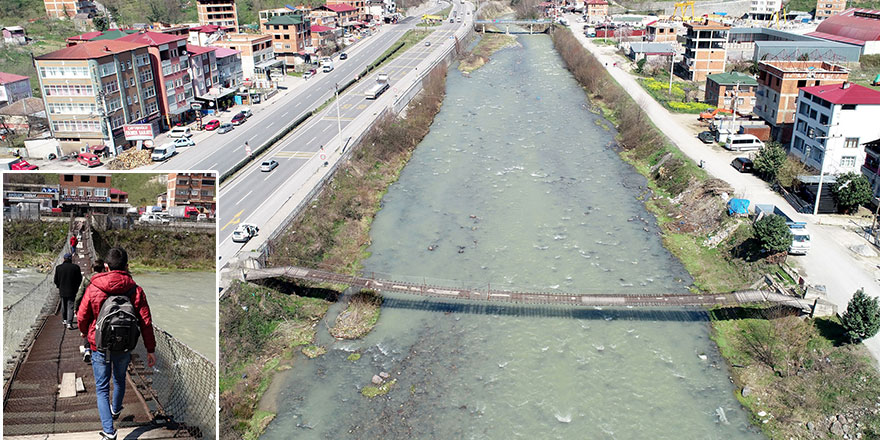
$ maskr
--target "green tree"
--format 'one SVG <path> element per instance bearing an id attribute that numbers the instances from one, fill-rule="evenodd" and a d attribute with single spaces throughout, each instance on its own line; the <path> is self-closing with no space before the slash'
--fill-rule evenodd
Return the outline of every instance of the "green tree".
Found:
<path id="1" fill-rule="evenodd" d="M 872 196 L 872 192 L 869 181 L 864 175 L 850 172 L 838 176 L 835 183 L 832 187 L 832 191 L 837 202 L 839 209 L 843 212 L 850 212 L 856 209 L 860 206 L 870 201 Z"/>
<path id="2" fill-rule="evenodd" d="M 106 16 L 100 15 L 93 18 L 92 21 L 93 25 L 97 31 L 102 31 L 100 32 L 106 31 L 109 27 L 109 21 Z"/>
<path id="3" fill-rule="evenodd" d="M 878 305 L 878 299 L 870 297 L 865 294 L 863 289 L 858 289 L 849 302 L 846 311 L 841 318 L 841 323 L 845 330 L 847 336 L 852 343 L 857 343 L 876 335 L 880 329 L 880 305 Z"/>
<path id="4" fill-rule="evenodd" d="M 647 60 L 646 58 L 642 58 L 638 60 L 636 69 L 636 73 L 640 73 L 639 74 L 643 73 L 645 64 L 646 64 Z"/>
<path id="5" fill-rule="evenodd" d="M 754 170 L 763 178 L 771 182 L 775 182 L 779 171 L 785 163 L 787 154 L 778 142 L 769 142 L 759 150 L 754 159 Z"/>
<path id="6" fill-rule="evenodd" d="M 792 243 L 793 237 L 783 217 L 776 215 L 766 215 L 756 222 L 754 226 L 755 237 L 758 239 L 763 250 L 773 253 L 783 252 L 788 250 Z"/>

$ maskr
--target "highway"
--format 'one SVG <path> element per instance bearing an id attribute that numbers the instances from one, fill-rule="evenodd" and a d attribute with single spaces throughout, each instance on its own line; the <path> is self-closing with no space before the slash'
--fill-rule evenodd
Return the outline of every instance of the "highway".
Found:
<path id="1" fill-rule="evenodd" d="M 238 223 L 251 223 L 261 227 L 260 235 L 267 236 L 273 231 L 263 228 L 263 224 L 291 195 L 291 188 L 300 189 L 308 176 L 304 168 L 310 161 L 313 165 L 323 163 L 321 157 L 340 150 L 344 140 L 356 135 L 353 131 L 349 133 L 345 130 L 353 120 L 366 112 L 374 116 L 387 107 L 389 98 L 406 91 L 397 87 L 397 83 L 410 72 L 433 51 L 440 51 L 446 45 L 454 44 L 453 33 L 462 26 L 470 25 L 471 15 L 461 23 L 445 23 L 429 29 L 433 31 L 422 41 L 341 94 L 338 105 L 334 102 L 274 146 L 257 160 L 242 170 L 221 188 L 220 232 L 219 241 L 221 265 L 237 254 L 242 247 L 241 243 L 232 243 L 231 234 Z M 298 114 L 284 106 L 263 113 L 268 115 L 261 120 L 253 120 L 246 123 L 261 127 L 275 119 L 270 114 L 289 122 L 318 103 L 323 102 L 333 94 L 334 80 L 333 76 L 324 82 L 317 82 L 301 93 L 312 97 Z M 226 158 L 202 159 L 199 163 L 202 168 L 224 170 L 220 163 L 231 164 L 244 156 L 243 139 L 225 145 L 225 156 L 234 155 L 232 159 Z M 389 74 L 390 89 L 378 100 L 367 100 L 364 93 L 375 84 L 379 72 Z M 403 25 L 384 27 L 382 37 L 390 37 L 388 47 L 415 24 L 415 20 Z M 281 164 L 271 172 L 260 172 L 259 162 L 272 159 Z M 370 47 L 374 54 L 360 66 L 346 71 L 355 75 L 386 49 L 374 50 Z M 471 5 L 456 3 L 453 10 L 460 12 Z M 252 140 L 249 144 L 253 147 L 259 143 Z M 347 64 L 343 62 L 336 70 L 340 70 Z M 171 169 L 181 167 L 172 163 Z M 266 139 L 271 136 L 264 133 Z"/>

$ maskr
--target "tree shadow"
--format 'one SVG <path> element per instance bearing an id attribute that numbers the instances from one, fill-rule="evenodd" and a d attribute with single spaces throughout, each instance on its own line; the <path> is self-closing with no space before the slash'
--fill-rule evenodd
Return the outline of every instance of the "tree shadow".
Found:
<path id="1" fill-rule="evenodd" d="M 761 248 L 760 241 L 753 237 L 747 239 L 733 247 L 731 251 L 732 256 L 747 262 L 752 263 L 759 261 L 765 256 L 765 251 Z"/>
<path id="2" fill-rule="evenodd" d="M 842 325 L 838 322 L 832 319 L 826 318 L 815 318 L 814 323 L 821 336 L 831 341 L 836 348 L 849 342 L 849 340 Z"/>
<path id="3" fill-rule="evenodd" d="M 775 319 L 790 316 L 798 316 L 800 313 L 800 309 L 780 304 L 769 307 L 753 307 L 743 306 L 725 307 L 709 310 L 709 316 L 711 320 L 720 321 L 729 320 L 752 319 Z"/>
<path id="4" fill-rule="evenodd" d="M 251 281 L 252 283 L 267 287 L 288 295 L 294 294 L 301 297 L 306 297 L 322 299 L 328 301 L 333 302 L 337 301 L 342 292 L 337 291 L 332 289 L 316 287 L 300 282 L 295 282 L 281 277 L 277 277 Z"/>

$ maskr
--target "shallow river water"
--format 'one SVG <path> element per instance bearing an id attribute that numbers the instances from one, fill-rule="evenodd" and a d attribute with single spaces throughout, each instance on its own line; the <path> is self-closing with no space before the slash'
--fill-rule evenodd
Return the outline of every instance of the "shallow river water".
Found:
<path id="1" fill-rule="evenodd" d="M 590 309 L 538 306 L 491 306 L 388 295 L 377 327 L 362 341 L 333 342 L 322 329 L 319 342 L 328 344 L 328 354 L 313 360 L 297 360 L 293 369 L 284 375 L 276 401 L 278 415 L 265 432 L 264 439 L 408 438 L 467 439 L 605 438 L 722 439 L 759 438 L 735 398 L 724 363 L 710 339 L 705 313 L 685 310 Z M 684 292 L 691 280 L 679 262 L 662 247 L 655 222 L 638 198 L 645 182 L 609 148 L 613 136 L 587 108 L 585 95 L 564 67 L 547 36 L 520 36 L 521 46 L 496 53 L 490 63 L 466 78 L 450 69 L 444 106 L 398 181 L 389 190 L 372 228 L 372 245 L 365 269 L 394 278 L 451 284 L 586 293 Z M 388 395 L 369 400 L 358 391 L 382 370 L 398 380 Z M 345 359 L 356 350 L 364 355 L 355 362 Z"/>

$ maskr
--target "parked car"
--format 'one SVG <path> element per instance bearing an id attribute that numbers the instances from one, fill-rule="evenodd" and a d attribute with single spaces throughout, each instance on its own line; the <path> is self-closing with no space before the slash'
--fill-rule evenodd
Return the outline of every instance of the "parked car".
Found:
<path id="1" fill-rule="evenodd" d="M 173 127 L 169 133 L 169 137 L 175 138 L 182 137 L 191 137 L 192 135 L 191 131 L 189 127 Z"/>
<path id="2" fill-rule="evenodd" d="M 176 146 L 172 143 L 168 143 L 158 147 L 154 148 L 151 157 L 152 161 L 162 161 L 166 160 L 176 154 Z"/>
<path id="3" fill-rule="evenodd" d="M 730 164 L 741 173 L 749 173 L 753 172 L 753 162 L 749 158 L 743 157 L 736 157 Z"/>
<path id="4" fill-rule="evenodd" d="M 166 217 L 151 213 L 144 213 L 139 217 L 138 221 L 141 223 L 162 224 L 166 224 L 170 222 L 170 219 Z"/>
<path id="5" fill-rule="evenodd" d="M 424 45 L 427 46 L 431 46 L 431 42 L 430 41 L 426 41 Z"/>
<path id="6" fill-rule="evenodd" d="M 317 70 L 315 69 L 311 69 L 309 70 L 303 74 L 303 78 L 306 80 L 307 80 L 312 77 L 317 73 Z"/>
<path id="7" fill-rule="evenodd" d="M 339 56 L 339 60 L 346 60 L 348 57 L 347 53 L 343 52 L 341 52 Z"/>
<path id="8" fill-rule="evenodd" d="M 205 124 L 204 129 L 208 131 L 212 131 L 215 130 L 220 127 L 220 121 L 215 119 L 209 121 Z"/>
<path id="9" fill-rule="evenodd" d="M 258 227 L 255 225 L 246 223 L 242 223 L 233 231 L 232 238 L 233 242 L 239 242 L 243 243 L 248 241 L 258 233 Z"/>
<path id="10" fill-rule="evenodd" d="M 252 112 L 250 107 L 242 107 L 239 112 L 239 113 L 244 114 L 244 115 L 246 118 L 250 118 L 252 116 Z"/>
<path id="11" fill-rule="evenodd" d="M 234 125 L 240 125 L 245 122 L 247 118 L 245 114 L 241 112 L 239 112 L 232 118 L 231 123 Z"/>
<path id="12" fill-rule="evenodd" d="M 715 136 L 712 132 L 708 131 L 703 131 L 698 134 L 699 141 L 700 139 L 703 143 L 708 144 L 713 143 L 715 140 Z"/>
<path id="13" fill-rule="evenodd" d="M 178 138 L 171 142 L 172 145 L 179 148 L 179 147 L 183 147 L 194 146 L 195 142 L 189 138 Z"/>
<path id="14" fill-rule="evenodd" d="M 223 123 L 225 124 L 221 124 L 218 130 L 218 133 L 223 134 L 227 133 L 233 130 L 234 128 L 233 124 L 227 123 Z"/>
<path id="15" fill-rule="evenodd" d="M 77 162 L 87 167 L 96 167 L 102 165 L 102 163 L 99 157 L 93 153 L 85 152 L 79 154 L 77 158 Z"/>
<path id="16" fill-rule="evenodd" d="M 199 213 L 197 216 L 196 220 L 199 221 L 206 221 L 208 218 L 207 214 L 203 213 Z"/>
<path id="17" fill-rule="evenodd" d="M 745 134 L 732 134 L 723 138 L 724 148 L 733 151 L 737 151 L 758 150 L 764 147 L 764 143 L 753 135 Z"/>
<path id="18" fill-rule="evenodd" d="M 279 165 L 277 161 L 275 160 L 269 160 L 267 161 L 263 161 L 261 164 L 261 171 L 264 172 L 269 172 Z"/>

